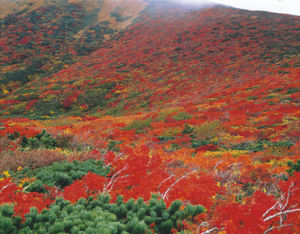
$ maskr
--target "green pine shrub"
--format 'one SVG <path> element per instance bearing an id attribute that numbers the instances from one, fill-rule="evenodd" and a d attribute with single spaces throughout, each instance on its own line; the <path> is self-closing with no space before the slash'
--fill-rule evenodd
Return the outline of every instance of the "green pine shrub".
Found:
<path id="1" fill-rule="evenodd" d="M 36 149 L 40 148 L 53 149 L 57 147 L 57 143 L 53 137 L 52 139 L 52 136 L 44 130 L 42 132 L 38 134 L 35 137 L 27 138 L 25 135 L 22 139 L 21 145 L 23 148 Z"/>
<path id="2" fill-rule="evenodd" d="M 80 199 L 77 203 L 72 204 L 68 201 L 61 198 L 51 205 L 49 209 L 45 209 L 39 214 L 36 208 L 31 208 L 30 212 L 25 215 L 25 220 L 21 224 L 21 218 L 14 216 L 14 212 L 12 207 L 8 205 L 0 206 L 0 230 L 4 231 L 3 233 L 73 233 L 91 233 L 123 234 L 128 233 L 133 234 L 148 233 L 152 233 L 151 229 L 160 234 L 170 233 L 173 228 L 176 229 L 181 225 L 183 220 L 189 220 L 205 211 L 203 207 L 199 205 L 198 206 L 188 205 L 182 210 L 180 208 L 182 204 L 180 201 L 174 201 L 167 210 L 164 200 L 159 200 L 157 196 L 153 196 L 151 200 L 147 203 L 141 198 L 136 200 L 132 199 L 124 203 L 123 197 L 119 196 L 115 202 L 111 204 L 109 195 L 102 195 L 94 199 L 90 197 L 87 199 Z"/>
<path id="3" fill-rule="evenodd" d="M 191 119 L 192 117 L 192 115 L 183 111 L 182 112 L 178 112 L 177 114 L 172 116 L 173 119 L 177 121 Z"/>
<path id="4" fill-rule="evenodd" d="M 89 172 L 92 172 L 96 174 L 104 176 L 108 174 L 110 170 L 109 168 L 104 166 L 102 161 L 98 160 L 91 160 L 93 159 L 81 162 L 75 160 L 71 162 L 66 161 L 56 162 L 49 166 L 32 170 L 28 167 L 27 167 L 20 171 L 16 172 L 13 176 L 20 179 L 26 177 L 32 178 L 35 177 L 36 179 L 32 184 L 28 185 L 26 190 L 32 192 L 46 192 L 44 185 L 45 184 L 49 186 L 56 186 L 61 189 L 73 183 L 73 181 L 77 180 L 81 178 Z"/>
<path id="5" fill-rule="evenodd" d="M 109 151 L 119 152 L 120 151 L 120 147 L 118 145 L 122 143 L 122 141 L 111 140 L 108 142 L 107 149 Z"/>
<path id="6" fill-rule="evenodd" d="M 7 138 L 11 140 L 15 140 L 15 139 L 19 138 L 20 134 L 17 132 L 13 133 L 15 134 L 8 134 Z"/>
<path id="7" fill-rule="evenodd" d="M 294 143 L 290 141 L 282 141 L 272 142 L 265 140 L 266 141 L 262 141 L 258 140 L 260 141 L 250 142 L 245 142 L 232 146 L 231 148 L 235 150 L 247 150 L 253 152 L 257 152 L 262 151 L 267 148 L 271 149 L 274 153 L 277 151 L 281 151 L 279 150 L 285 151 L 287 150 L 294 145 Z"/>
<path id="8" fill-rule="evenodd" d="M 134 120 L 125 127 L 124 126 L 124 130 L 136 130 L 134 131 L 138 134 L 145 132 L 146 128 L 152 127 L 151 126 L 152 119 L 151 121 L 151 119 L 147 119 L 143 120 L 135 119 L 137 120 Z"/>
<path id="9" fill-rule="evenodd" d="M 288 163 L 289 169 L 287 171 L 289 175 L 293 175 L 295 171 L 296 172 L 299 172 L 300 170 L 300 159 L 298 159 L 294 164 L 292 161 L 288 161 Z"/>
<path id="10" fill-rule="evenodd" d="M 14 211 L 12 206 L 5 204 L 7 205 L 4 205 L 0 206 L 0 234 L 15 233 L 16 233 L 17 229 L 20 227 L 21 219 L 20 217 L 13 217 Z"/>

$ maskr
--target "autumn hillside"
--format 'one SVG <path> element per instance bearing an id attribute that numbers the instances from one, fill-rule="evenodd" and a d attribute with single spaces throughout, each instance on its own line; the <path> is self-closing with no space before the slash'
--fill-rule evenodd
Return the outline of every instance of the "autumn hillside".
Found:
<path id="1" fill-rule="evenodd" d="M 28 19 L 34 14 L 42 14 L 41 25 L 45 24 L 47 28 L 37 29 L 38 33 L 23 36 L 26 25 L 23 20 L 6 29 L 16 31 L 19 24 L 20 35 L 2 37 L 2 41 L 8 40 L 12 43 L 2 49 L 2 90 L 7 93 L 1 102 L 2 114 L 23 114 L 35 117 L 59 115 L 66 112 L 72 115 L 81 115 L 85 113 L 120 114 L 143 110 L 150 110 L 159 106 L 189 104 L 187 103 L 200 104 L 206 97 L 223 92 L 230 92 L 235 86 L 239 87 L 249 81 L 255 84 L 257 89 L 266 89 L 265 85 L 255 82 L 256 78 L 262 84 L 272 77 L 281 77 L 287 73 L 294 73 L 299 62 L 299 48 L 297 44 L 299 37 L 297 31 L 300 22 L 299 17 L 261 12 L 250 12 L 218 6 L 201 10 L 158 1 L 150 4 L 134 22 L 134 23 L 105 44 L 102 48 L 94 52 L 68 68 L 63 68 L 78 58 L 77 54 L 82 49 L 83 53 L 102 42 L 104 33 L 100 31 L 94 37 L 82 38 L 78 40 L 66 39 L 62 44 L 59 37 L 63 37 L 65 33 L 62 25 L 49 28 L 48 22 L 52 21 L 56 11 L 60 11 L 65 15 L 54 19 L 53 25 L 59 24 L 59 20 L 65 23 L 66 17 L 77 22 L 70 22 L 67 36 L 77 33 L 75 25 L 82 26 L 76 16 L 84 17 L 78 11 L 78 5 L 72 4 L 61 7 L 55 5 L 47 9 L 40 8 L 25 15 Z M 43 75 L 43 78 L 33 78 L 41 74 L 48 73 L 53 69 L 60 71 L 51 75 Z M 285 89 L 293 88 L 293 83 L 285 83 Z M 42 41 L 39 33 L 49 37 Z M 84 41 L 89 38 L 82 46 L 75 43 Z M 22 83 L 27 83 L 19 89 L 16 88 Z M 272 78 L 274 82 L 278 81 L 282 85 L 278 79 Z M 35 43 L 33 37 L 40 41 Z M 90 17 L 91 13 L 84 13 Z M 24 66 L 20 71 L 19 66 Z"/>
<path id="2" fill-rule="evenodd" d="M 77 1 L 62 1 L 24 0 L 16 1 L 2 0 L 0 11 L 0 44 L 1 48 L 0 55 L 0 94 L 3 95 L 31 81 L 54 73 L 62 69 L 79 60 L 82 56 L 90 53 L 95 50 L 100 48 L 105 41 L 111 39 L 118 31 L 122 30 L 134 20 L 145 7 L 146 3 L 142 0 L 132 0 L 130 5 L 124 9 L 125 0 L 116 2 L 101 0 Z"/>
<path id="3" fill-rule="evenodd" d="M 299 133 L 300 16 L 242 10 L 220 5 L 187 5 L 165 0 L 141 1 L 114 0 L 82 1 L 3 1 L 8 5 L 0 11 L 1 32 L 0 47 L 0 234 L 2 229 L 9 233 L 60 233 L 206 233 L 299 233 L 299 215 L 300 193 L 299 184 L 300 168 Z"/>

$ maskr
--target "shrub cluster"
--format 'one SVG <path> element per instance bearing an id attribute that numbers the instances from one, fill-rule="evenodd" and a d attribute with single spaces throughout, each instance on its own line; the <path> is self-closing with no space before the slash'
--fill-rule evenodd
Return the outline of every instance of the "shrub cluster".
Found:
<path id="1" fill-rule="evenodd" d="M 22 139 L 22 144 L 21 142 L 22 147 L 26 148 L 35 149 L 40 148 L 53 149 L 57 147 L 57 143 L 56 143 L 55 139 L 52 138 L 51 135 L 44 130 L 42 132 L 38 134 L 35 137 L 27 138 L 25 135 Z"/>
<path id="2" fill-rule="evenodd" d="M 185 120 L 193 118 L 192 117 L 192 115 L 188 113 L 183 111 L 184 112 L 179 112 L 172 116 L 173 119 L 177 121 Z"/>
<path id="3" fill-rule="evenodd" d="M 218 140 L 219 136 L 223 130 L 221 123 L 217 120 L 209 122 L 205 122 L 201 125 L 193 126 L 194 125 L 185 124 L 183 129 L 182 134 L 187 134 L 190 136 L 191 140 L 191 147 L 196 149 L 202 146 L 213 144 L 211 145 L 218 145 Z"/>
<path id="4" fill-rule="evenodd" d="M 144 133 L 146 128 L 150 128 L 151 126 L 151 124 L 152 120 L 150 119 L 141 120 L 137 119 L 138 120 L 134 120 L 125 127 L 124 126 L 124 130 L 136 130 L 134 131 L 138 134 Z"/>
<path id="5" fill-rule="evenodd" d="M 29 184 L 26 190 L 32 192 L 46 192 L 45 185 L 51 186 L 55 186 L 61 189 L 73 183 L 74 180 L 80 179 L 89 172 L 92 172 L 99 175 L 106 175 L 109 173 L 110 169 L 104 166 L 102 161 L 98 160 L 89 160 L 81 162 L 75 160 L 71 162 L 65 161 L 60 162 L 56 162 L 49 166 L 32 170 L 27 167 L 15 173 L 13 176 L 17 178 L 21 179 L 25 177 L 32 178 L 37 178 L 32 184 Z"/>
<path id="6" fill-rule="evenodd" d="M 290 174 L 288 175 L 293 175 L 295 171 L 296 172 L 299 172 L 300 170 L 300 159 L 298 159 L 294 164 L 292 161 L 288 161 L 289 170 L 288 168 L 287 172 Z"/>
<path id="7" fill-rule="evenodd" d="M 248 142 L 244 142 L 240 144 L 236 145 L 233 146 L 232 149 L 239 150 L 246 150 L 254 152 L 257 152 L 262 151 L 267 147 L 273 150 L 277 150 L 281 149 L 286 151 L 287 150 L 294 145 L 291 141 L 285 141 L 271 142 L 266 140 L 264 141 Z"/>
<path id="8" fill-rule="evenodd" d="M 50 208 L 39 213 L 36 208 L 32 208 L 30 212 L 25 217 L 25 222 L 21 223 L 20 218 L 14 216 L 13 208 L 7 205 L 0 207 L 0 229 L 7 233 L 77 233 L 120 233 L 124 234 L 129 233 L 133 234 L 148 233 L 170 233 L 172 229 L 179 230 L 184 227 L 181 220 L 190 220 L 197 215 L 202 213 L 205 209 L 201 206 L 188 205 L 183 209 L 181 209 L 182 203 L 178 200 L 173 202 L 169 208 L 166 208 L 166 204 L 161 200 L 154 196 L 147 204 L 141 197 L 137 200 L 131 199 L 126 202 L 123 201 L 123 197 L 119 196 L 114 204 L 110 202 L 110 196 L 102 195 L 93 200 L 93 198 L 83 199 L 72 205 L 70 202 L 63 199 L 59 199 L 49 207 Z"/>

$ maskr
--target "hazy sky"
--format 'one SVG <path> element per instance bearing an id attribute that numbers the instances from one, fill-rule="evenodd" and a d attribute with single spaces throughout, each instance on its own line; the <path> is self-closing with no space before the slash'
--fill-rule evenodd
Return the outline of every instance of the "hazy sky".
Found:
<path id="1" fill-rule="evenodd" d="M 269 11 L 274 12 L 291 14 L 300 16 L 300 0 L 208 0 L 210 1 L 239 8 L 253 10 L 258 10 Z M 201 3 L 206 2 L 203 0 L 176 0 L 185 3 Z"/>

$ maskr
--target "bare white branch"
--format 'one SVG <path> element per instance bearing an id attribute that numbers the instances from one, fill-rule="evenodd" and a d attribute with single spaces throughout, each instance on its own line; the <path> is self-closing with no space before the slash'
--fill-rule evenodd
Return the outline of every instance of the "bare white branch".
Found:
<path id="1" fill-rule="evenodd" d="M 283 207 L 282 208 L 283 211 L 287 206 L 289 202 L 289 200 L 291 193 L 291 188 L 295 185 L 293 181 L 289 187 L 287 194 L 286 202 L 285 203 Z"/>
<path id="2" fill-rule="evenodd" d="M 7 188 L 15 184 L 11 183 L 10 183 L 4 186 L 0 189 L 0 193 Z"/>
<path id="3" fill-rule="evenodd" d="M 265 222 L 270 220 L 276 217 L 281 215 L 285 215 L 289 213 L 298 212 L 300 211 L 300 208 L 296 209 L 289 210 L 283 211 L 281 211 L 273 215 L 269 216 L 263 220 Z"/>
<path id="4" fill-rule="evenodd" d="M 281 197 L 277 200 L 275 204 L 264 213 L 262 217 L 264 218 L 269 212 L 275 209 L 276 209 L 277 206 L 281 207 L 280 206 L 280 204 L 283 199 L 284 199 L 283 195 L 281 195 Z"/>
<path id="5" fill-rule="evenodd" d="M 197 230 L 197 234 L 200 234 L 200 230 L 202 226 L 205 227 L 206 227 L 208 226 L 208 222 L 201 222 L 203 223 L 199 223 L 201 224 L 199 225 Z"/>
<path id="6" fill-rule="evenodd" d="M 166 178 L 162 181 L 161 182 L 158 186 L 157 189 L 159 191 L 160 186 L 165 182 L 170 179 L 174 177 L 174 174 L 170 175 L 170 176 Z"/>
<path id="7" fill-rule="evenodd" d="M 216 227 L 215 227 L 213 228 L 212 228 L 208 230 L 201 233 L 202 234 L 207 234 L 211 233 L 215 231 L 220 231 L 224 229 L 220 229 Z"/>
<path id="8" fill-rule="evenodd" d="M 280 229 L 284 227 L 292 226 L 292 224 L 286 224 L 284 225 L 277 226 L 275 227 L 271 227 L 264 232 L 264 234 L 267 234 L 272 231 L 276 229 Z"/>
<path id="9" fill-rule="evenodd" d="M 280 197 L 279 197 L 274 205 L 265 212 L 262 216 L 263 221 L 266 222 L 271 220 L 277 217 L 279 217 L 279 221 L 277 222 L 278 226 L 274 226 L 274 222 L 272 226 L 273 227 L 268 228 L 264 233 L 266 234 L 272 231 L 272 230 L 279 229 L 284 228 L 282 227 L 292 226 L 292 224 L 285 224 L 287 215 L 290 213 L 299 212 L 300 208 L 297 208 L 298 204 L 289 204 L 291 195 L 294 194 L 292 193 L 298 189 L 298 188 L 293 189 L 296 183 L 292 182 L 289 187 L 287 193 L 282 193 Z M 269 216 L 270 212 L 273 212 L 273 214 Z"/>
<path id="10" fill-rule="evenodd" d="M 108 190 L 109 193 L 112 189 L 114 183 L 119 179 L 124 177 L 125 176 L 119 177 L 117 177 L 120 173 L 127 169 L 127 165 L 125 165 L 122 169 L 115 173 L 114 173 L 109 182 L 104 188 L 103 191 L 103 193 L 107 192 L 108 187 L 109 188 L 110 186 L 110 189 Z"/>
<path id="11" fill-rule="evenodd" d="M 190 172 L 177 179 L 174 183 L 169 186 L 169 187 L 162 196 L 163 200 L 164 200 L 166 199 L 168 194 L 173 187 L 179 182 L 183 179 L 187 177 L 193 173 L 194 173 L 198 170 L 194 170 Z"/>

